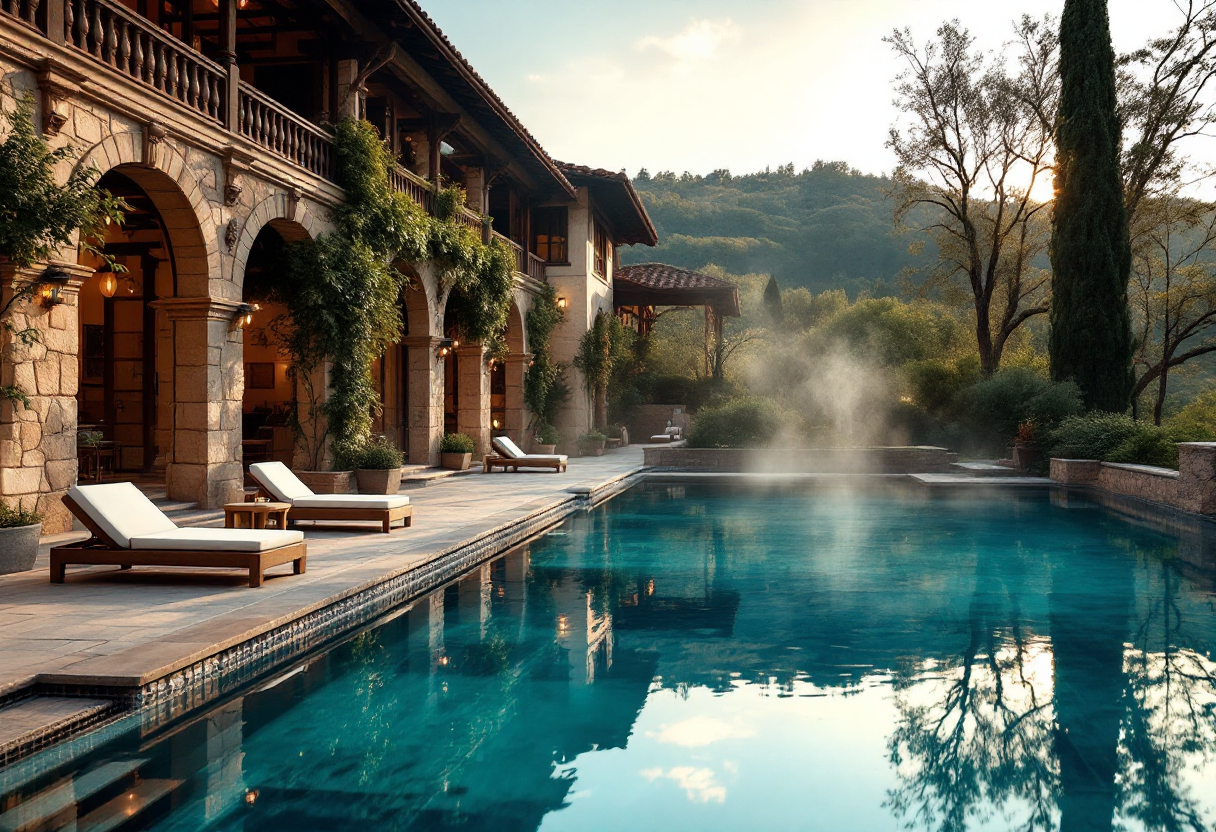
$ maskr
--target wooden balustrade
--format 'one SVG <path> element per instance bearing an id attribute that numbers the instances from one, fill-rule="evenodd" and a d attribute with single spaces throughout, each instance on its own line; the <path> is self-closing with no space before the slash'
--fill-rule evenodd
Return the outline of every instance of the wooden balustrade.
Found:
<path id="1" fill-rule="evenodd" d="M 546 261 L 534 254 L 527 252 L 527 273 L 532 280 L 543 283 L 547 281 L 546 268 Z"/>
<path id="2" fill-rule="evenodd" d="M 392 183 L 395 190 L 407 195 L 425 211 L 429 213 L 433 207 L 434 193 L 432 184 L 426 180 L 403 167 L 397 165 L 392 176 Z"/>
<path id="3" fill-rule="evenodd" d="M 66 43 L 124 74 L 180 102 L 211 120 L 221 121 L 226 90 L 226 74 L 222 67 L 157 29 L 153 23 L 111 0 L 66 0 L 64 11 L 64 37 Z"/>
<path id="4" fill-rule="evenodd" d="M 265 148 L 282 156 L 321 177 L 332 181 L 334 177 L 334 154 L 332 137 L 282 105 L 242 82 L 239 88 L 238 117 L 238 132 Z"/>
<path id="5" fill-rule="evenodd" d="M 44 31 L 44 25 L 41 21 L 38 13 L 43 0 L 0 0 L 0 11 L 23 22 L 28 25 L 36 28 L 40 31 Z"/>

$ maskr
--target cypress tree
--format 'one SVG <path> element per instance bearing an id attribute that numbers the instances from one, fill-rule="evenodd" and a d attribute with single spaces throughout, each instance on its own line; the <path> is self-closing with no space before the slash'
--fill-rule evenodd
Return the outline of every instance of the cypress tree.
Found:
<path id="1" fill-rule="evenodd" d="M 1058 381 L 1073 379 L 1080 387 L 1087 409 L 1122 412 L 1128 407 L 1133 382 L 1132 359 L 1133 346 L 1127 297 L 1131 253 L 1120 171 L 1120 125 L 1116 110 L 1114 59 L 1106 0 L 1066 0 L 1060 28 L 1060 62 L 1061 88 L 1057 130 L 1057 157 L 1051 262 L 1053 268 L 1050 349 L 1052 377 Z"/>
<path id="2" fill-rule="evenodd" d="M 763 302 L 773 323 L 779 325 L 784 321 L 784 314 L 780 287 L 775 277 L 770 277 L 763 294 Z"/>

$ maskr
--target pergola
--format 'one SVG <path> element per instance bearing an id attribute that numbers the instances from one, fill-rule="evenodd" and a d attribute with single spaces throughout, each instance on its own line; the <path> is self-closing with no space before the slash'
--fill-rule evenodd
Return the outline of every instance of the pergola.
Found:
<path id="1" fill-rule="evenodd" d="M 723 335 L 722 326 L 723 317 L 741 317 L 739 291 L 737 285 L 729 281 L 670 265 L 655 263 L 647 263 L 620 267 L 615 271 L 613 283 L 614 309 L 623 321 L 634 326 L 641 336 L 649 334 L 658 316 L 656 307 L 704 308 L 707 342 L 712 332 L 716 344 L 720 347 Z"/>

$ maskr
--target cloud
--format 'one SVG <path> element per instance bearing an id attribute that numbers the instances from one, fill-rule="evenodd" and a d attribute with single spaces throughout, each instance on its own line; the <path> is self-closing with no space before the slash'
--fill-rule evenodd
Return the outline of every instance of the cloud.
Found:
<path id="1" fill-rule="evenodd" d="M 636 48 L 640 51 L 657 50 L 678 61 L 685 61 L 705 59 L 714 55 L 723 43 L 736 39 L 740 31 L 730 19 L 695 21 L 679 33 L 666 37 L 650 35 L 637 40 Z"/>
<path id="2" fill-rule="evenodd" d="M 660 732 L 651 735 L 656 737 L 660 743 L 671 744 L 686 748 L 701 747 L 726 739 L 745 738 L 755 736 L 755 730 L 703 716 L 697 716 L 669 726 L 664 726 Z"/>
<path id="3" fill-rule="evenodd" d="M 645 769 L 640 774 L 650 782 L 666 778 L 684 789 L 689 800 L 696 803 L 724 803 L 726 798 L 726 788 L 717 782 L 714 770 L 707 768 L 696 768 L 689 766 L 677 766 L 665 771 L 660 768 Z"/>

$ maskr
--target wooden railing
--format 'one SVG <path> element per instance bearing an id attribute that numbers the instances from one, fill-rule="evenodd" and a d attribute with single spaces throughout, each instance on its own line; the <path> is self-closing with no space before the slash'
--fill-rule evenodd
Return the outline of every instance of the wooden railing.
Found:
<path id="1" fill-rule="evenodd" d="M 182 43 L 158 30 L 155 25 L 112 0 L 66 0 L 64 11 L 64 30 L 65 42 L 124 74 L 178 101 L 210 119 L 220 121 L 226 86 L 225 72 L 220 66 Z"/>
<path id="2" fill-rule="evenodd" d="M 42 0 L 1 0 L 0 5 L 0 11 L 42 31 L 44 27 L 40 25 L 38 13 Z"/>
<path id="3" fill-rule="evenodd" d="M 528 267 L 526 273 L 534 280 L 540 282 L 546 282 L 546 261 L 536 255 L 530 252 L 527 254 L 528 262 Z"/>
<path id="4" fill-rule="evenodd" d="M 306 120 L 242 81 L 239 88 L 238 115 L 238 132 L 263 147 L 284 157 L 319 176 L 332 181 L 334 177 L 334 154 L 332 137 Z"/>
<path id="5" fill-rule="evenodd" d="M 511 247 L 515 257 L 515 269 L 517 273 L 524 274 L 535 280 L 545 282 L 545 265 L 544 261 L 528 252 L 521 245 L 499 233 L 494 231 L 493 238 L 504 242 Z"/>

